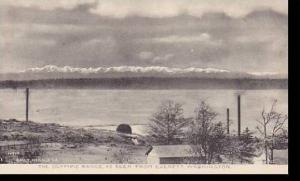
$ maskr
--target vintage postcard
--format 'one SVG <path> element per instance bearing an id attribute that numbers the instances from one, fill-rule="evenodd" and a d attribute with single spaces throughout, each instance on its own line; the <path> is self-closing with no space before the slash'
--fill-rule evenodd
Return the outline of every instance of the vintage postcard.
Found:
<path id="1" fill-rule="evenodd" d="M 288 174 L 288 0 L 77 0 L 0 0 L 0 174 L 17 173 L 50 173 L 148 174 Z"/>

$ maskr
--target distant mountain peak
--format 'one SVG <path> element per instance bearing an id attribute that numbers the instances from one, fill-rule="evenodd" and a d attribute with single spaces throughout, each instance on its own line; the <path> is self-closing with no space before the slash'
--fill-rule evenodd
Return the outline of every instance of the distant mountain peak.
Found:
<path id="1" fill-rule="evenodd" d="M 101 67 L 91 68 L 93 67 L 86 68 L 82 68 L 67 66 L 60 67 L 55 65 L 46 65 L 46 66 L 34 68 L 30 68 L 22 72 L 44 73 L 43 72 L 51 73 L 49 72 L 70 73 L 83 73 L 87 74 L 98 73 L 114 73 L 112 72 L 119 73 L 129 72 L 134 73 L 146 73 L 151 72 L 164 73 L 175 74 L 194 73 L 229 73 L 230 71 L 224 69 L 208 68 L 198 68 L 194 67 L 184 68 L 173 68 L 169 67 L 153 66 L 144 67 L 138 66 L 129 66 L 107 67 Z"/>
<path id="2" fill-rule="evenodd" d="M 281 13 L 273 10 L 274 9 L 269 8 L 267 9 L 262 9 L 250 12 L 250 13 L 246 15 L 246 18 L 287 18 L 287 15 Z"/>

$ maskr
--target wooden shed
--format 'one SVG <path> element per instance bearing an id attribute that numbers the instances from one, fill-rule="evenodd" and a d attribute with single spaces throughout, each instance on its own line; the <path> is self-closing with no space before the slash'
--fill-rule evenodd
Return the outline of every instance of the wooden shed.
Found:
<path id="1" fill-rule="evenodd" d="M 147 161 L 148 164 L 196 164 L 203 163 L 203 159 L 198 155 L 194 153 L 190 145 L 161 145 L 159 146 L 153 146 L 153 147 L 152 151 L 148 154 Z"/>

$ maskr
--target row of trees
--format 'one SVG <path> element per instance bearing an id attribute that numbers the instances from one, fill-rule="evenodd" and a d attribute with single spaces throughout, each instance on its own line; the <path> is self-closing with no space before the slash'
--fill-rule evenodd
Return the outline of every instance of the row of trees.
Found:
<path id="1" fill-rule="evenodd" d="M 254 133 L 247 128 L 243 131 L 240 137 L 226 134 L 226 127 L 220 122 L 216 122 L 217 113 L 204 101 L 200 101 L 199 105 L 195 110 L 195 116 L 191 118 L 185 118 L 183 114 L 183 109 L 181 104 L 169 100 L 162 103 L 158 110 L 150 120 L 149 129 L 149 134 L 155 143 L 164 145 L 173 144 L 181 144 L 186 143 L 191 145 L 193 153 L 197 155 L 203 159 L 205 163 L 214 163 L 221 162 L 225 159 L 232 163 L 236 162 L 245 163 L 252 163 L 252 160 L 260 150 L 264 149 L 266 157 L 266 163 L 273 163 L 273 151 L 277 142 L 274 140 L 285 131 L 284 124 L 287 119 L 287 116 L 274 111 L 276 103 L 275 100 L 270 111 L 268 112 L 263 111 L 262 116 L 262 120 L 256 120 L 261 124 L 257 128 L 263 136 L 262 140 L 253 135 Z M 271 136 L 269 131 L 270 127 L 272 127 Z"/>

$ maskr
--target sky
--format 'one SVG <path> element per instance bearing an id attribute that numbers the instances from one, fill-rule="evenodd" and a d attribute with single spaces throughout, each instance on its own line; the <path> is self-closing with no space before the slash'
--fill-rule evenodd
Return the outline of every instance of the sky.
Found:
<path id="1" fill-rule="evenodd" d="M 17 72 L 31 68 L 42 67 L 47 65 L 81 67 L 143 66 L 159 66 L 181 68 L 195 67 L 200 68 L 213 68 L 244 72 L 269 72 L 288 73 L 288 0 L 151 0 L 13 0 L 0 0 L 0 73 Z"/>

